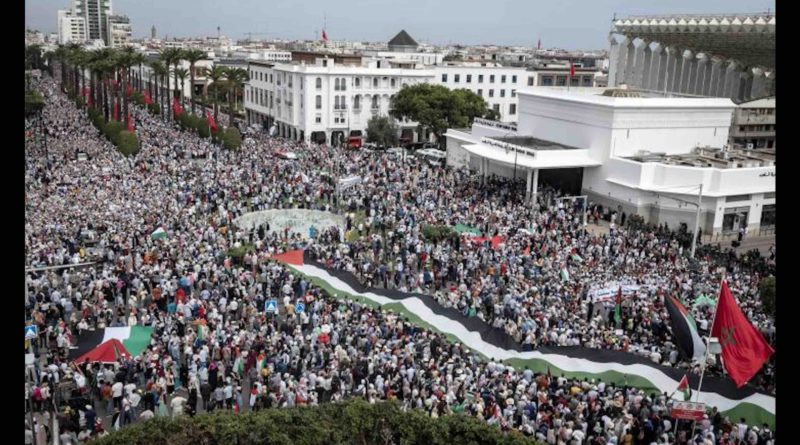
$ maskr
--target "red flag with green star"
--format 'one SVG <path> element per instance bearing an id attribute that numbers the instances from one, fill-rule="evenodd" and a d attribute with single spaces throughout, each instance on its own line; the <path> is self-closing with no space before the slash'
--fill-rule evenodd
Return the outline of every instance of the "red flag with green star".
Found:
<path id="1" fill-rule="evenodd" d="M 765 340 L 761 334 L 749 321 L 738 306 L 731 294 L 728 287 L 727 281 L 722 281 L 718 305 L 712 331 L 712 336 L 717 337 L 722 347 L 722 358 L 725 369 L 738 387 L 742 387 L 756 374 L 775 351 Z"/>

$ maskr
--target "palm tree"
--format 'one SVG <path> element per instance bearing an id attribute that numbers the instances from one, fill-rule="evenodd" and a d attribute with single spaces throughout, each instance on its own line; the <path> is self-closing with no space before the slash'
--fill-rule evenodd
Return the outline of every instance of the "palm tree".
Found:
<path id="1" fill-rule="evenodd" d="M 214 86 L 214 90 L 212 95 L 214 108 L 214 118 L 218 123 L 218 90 L 221 85 L 220 81 L 225 75 L 225 69 L 219 65 L 215 65 L 210 69 L 206 68 L 204 71 L 204 75 L 212 81 L 209 87 Z"/>
<path id="2" fill-rule="evenodd" d="M 190 63 L 190 91 L 192 112 L 194 115 L 195 111 L 194 89 L 195 85 L 195 65 L 198 61 L 207 59 L 207 54 L 203 51 L 195 49 L 190 50 L 184 51 L 183 57 Z"/>
<path id="3" fill-rule="evenodd" d="M 118 65 L 121 69 L 121 78 L 122 82 L 120 86 L 122 99 L 122 110 L 124 118 L 127 124 L 129 103 L 130 99 L 127 93 L 130 83 L 130 76 L 131 68 L 134 64 L 134 60 L 135 50 L 131 47 L 126 47 L 123 51 L 118 54 L 117 59 Z"/>
<path id="4" fill-rule="evenodd" d="M 132 57 L 132 61 L 134 65 L 138 65 L 138 75 L 136 89 L 141 92 L 143 89 L 143 84 L 142 73 L 143 65 L 147 58 L 141 53 L 135 53 Z"/>
<path id="5" fill-rule="evenodd" d="M 160 104 L 162 115 L 163 117 L 167 112 L 164 108 L 163 102 L 165 98 L 164 89 L 164 85 L 163 80 L 165 75 L 167 71 L 165 64 L 157 60 L 158 61 L 151 62 L 150 66 L 155 77 L 155 89 L 156 97 L 155 101 Z M 161 88 L 159 88 L 159 79 L 161 79 Z"/>
<path id="6" fill-rule="evenodd" d="M 60 61 L 60 68 L 61 86 L 63 90 L 66 79 L 66 64 L 67 50 L 66 46 L 59 45 L 54 54 L 56 59 Z"/>
<path id="7" fill-rule="evenodd" d="M 180 101 L 182 107 L 184 103 L 184 86 L 185 80 L 190 71 L 184 68 L 179 68 L 173 71 L 177 79 L 180 80 Z"/>
<path id="8" fill-rule="evenodd" d="M 178 48 L 167 48 L 161 51 L 160 57 L 169 73 L 169 68 L 175 60 L 177 60 L 178 53 L 177 55 Z M 167 91 L 170 90 L 169 86 L 169 82 L 167 82 Z M 165 113 L 168 111 L 164 109 Z"/>
<path id="9" fill-rule="evenodd" d="M 247 71 L 241 68 L 228 67 L 225 71 L 228 89 L 229 115 L 229 127 L 234 125 L 234 106 L 235 104 L 237 91 L 243 88 L 245 83 L 249 78 Z"/>

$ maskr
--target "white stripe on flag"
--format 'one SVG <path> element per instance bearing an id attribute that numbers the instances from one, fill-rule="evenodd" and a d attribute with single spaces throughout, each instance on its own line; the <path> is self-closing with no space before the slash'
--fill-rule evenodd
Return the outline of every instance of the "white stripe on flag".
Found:
<path id="1" fill-rule="evenodd" d="M 105 328 L 104 335 L 102 342 L 103 343 L 111 339 L 116 339 L 123 343 L 126 340 L 130 337 L 131 329 L 130 327 L 113 327 L 109 328 Z"/>

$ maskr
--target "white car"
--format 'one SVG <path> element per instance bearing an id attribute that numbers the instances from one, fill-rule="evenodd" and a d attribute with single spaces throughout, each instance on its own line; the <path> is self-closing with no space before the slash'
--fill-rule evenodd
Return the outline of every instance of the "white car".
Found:
<path id="1" fill-rule="evenodd" d="M 434 149 L 420 149 L 422 150 L 417 150 L 415 154 L 420 158 L 426 161 L 430 166 L 435 167 L 443 167 L 446 163 L 446 152 Z"/>

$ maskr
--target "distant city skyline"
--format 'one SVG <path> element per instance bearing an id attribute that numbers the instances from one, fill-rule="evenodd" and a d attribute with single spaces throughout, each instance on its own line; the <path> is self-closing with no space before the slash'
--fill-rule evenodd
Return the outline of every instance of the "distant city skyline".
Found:
<path id="1" fill-rule="evenodd" d="M 413 1 L 399 4 L 394 0 L 340 0 L 335 4 L 320 0 L 309 0 L 298 4 L 289 2 L 274 4 L 251 0 L 229 0 L 222 7 L 219 0 L 111 0 L 114 14 L 127 15 L 131 20 L 134 38 L 150 37 L 151 26 L 155 26 L 159 37 L 195 37 L 216 35 L 218 25 L 222 35 L 235 39 L 244 39 L 249 31 L 258 39 L 318 40 L 324 24 L 330 40 L 386 42 L 403 28 L 418 42 L 436 45 L 472 45 L 491 44 L 507 46 L 535 46 L 540 38 L 543 48 L 557 47 L 569 50 L 587 50 L 608 49 L 607 37 L 613 16 L 656 14 L 749 13 L 775 11 L 775 0 L 675 1 L 641 0 L 634 2 L 627 0 L 564 0 L 544 3 L 521 0 L 434 2 Z M 26 27 L 44 32 L 56 32 L 56 10 L 69 8 L 71 0 L 26 0 Z"/>

